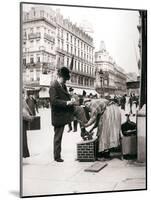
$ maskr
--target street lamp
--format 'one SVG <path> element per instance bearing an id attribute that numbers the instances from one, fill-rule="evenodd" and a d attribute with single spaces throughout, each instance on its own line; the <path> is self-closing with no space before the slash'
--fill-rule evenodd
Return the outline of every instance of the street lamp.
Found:
<path id="1" fill-rule="evenodd" d="M 99 72 L 100 77 L 101 87 L 101 92 L 103 96 L 103 84 L 104 74 L 101 68 Z"/>

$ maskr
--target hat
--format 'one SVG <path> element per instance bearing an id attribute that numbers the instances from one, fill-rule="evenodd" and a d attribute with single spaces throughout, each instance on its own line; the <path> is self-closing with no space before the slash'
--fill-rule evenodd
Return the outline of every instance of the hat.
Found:
<path id="1" fill-rule="evenodd" d="M 71 86 L 69 89 L 69 92 L 75 91 L 74 90 Z"/>
<path id="2" fill-rule="evenodd" d="M 62 68 L 58 69 L 58 75 L 61 77 L 65 78 L 67 80 L 71 79 L 70 78 L 70 72 L 68 68 L 66 67 L 60 67 Z"/>

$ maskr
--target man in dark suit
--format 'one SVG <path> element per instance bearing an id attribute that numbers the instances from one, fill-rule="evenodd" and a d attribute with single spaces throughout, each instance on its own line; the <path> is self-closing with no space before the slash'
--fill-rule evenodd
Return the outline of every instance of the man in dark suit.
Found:
<path id="1" fill-rule="evenodd" d="M 70 72 L 68 68 L 64 67 L 63 67 L 58 70 L 58 79 L 51 84 L 49 92 L 50 97 L 51 111 L 52 125 L 54 126 L 54 130 L 55 134 L 54 135 L 54 160 L 58 162 L 63 162 L 63 160 L 61 157 L 61 147 L 62 137 L 65 125 L 68 124 L 72 121 L 73 121 L 74 106 L 74 100 L 71 100 L 70 95 L 67 90 L 66 84 L 65 86 L 66 81 L 70 79 Z"/>
<path id="2" fill-rule="evenodd" d="M 26 102 L 28 105 L 31 111 L 33 116 L 36 116 L 36 110 L 38 114 L 38 107 L 37 102 L 33 94 L 34 93 L 29 91 L 28 94 L 28 98 L 27 96 Z"/>

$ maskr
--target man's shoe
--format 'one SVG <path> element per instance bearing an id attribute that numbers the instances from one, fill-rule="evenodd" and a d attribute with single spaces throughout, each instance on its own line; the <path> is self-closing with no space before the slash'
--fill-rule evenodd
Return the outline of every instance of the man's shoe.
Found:
<path id="1" fill-rule="evenodd" d="M 54 160 L 57 162 L 64 162 L 64 160 L 60 158 Z"/>

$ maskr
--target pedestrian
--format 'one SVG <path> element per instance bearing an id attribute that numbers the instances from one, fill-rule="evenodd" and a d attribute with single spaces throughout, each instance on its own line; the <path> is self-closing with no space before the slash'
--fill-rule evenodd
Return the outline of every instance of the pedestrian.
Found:
<path id="1" fill-rule="evenodd" d="M 89 120 L 85 125 L 85 127 L 88 127 L 92 125 L 93 124 L 97 123 L 97 127 L 98 147 L 98 151 L 97 155 L 98 157 L 102 157 L 109 158 L 110 156 L 110 149 L 113 148 L 118 147 L 119 145 L 119 141 L 121 126 L 121 114 L 118 106 L 115 102 L 106 100 L 107 99 L 95 99 L 88 102 L 85 105 L 89 111 L 91 116 Z"/>
<path id="2" fill-rule="evenodd" d="M 119 99 L 116 94 L 115 96 L 114 94 L 114 102 L 118 104 L 119 106 Z"/>
<path id="3" fill-rule="evenodd" d="M 49 91 L 50 98 L 51 112 L 52 124 L 54 127 L 54 138 L 53 142 L 54 152 L 54 160 L 58 162 L 62 162 L 64 161 L 61 157 L 61 146 L 63 133 L 65 125 L 71 123 L 69 122 L 73 121 L 74 104 L 74 100 L 71 100 L 70 94 L 68 93 L 66 85 L 66 81 L 70 79 L 70 73 L 69 69 L 65 67 L 60 67 L 62 68 L 58 69 L 58 77 L 51 85 Z"/>
<path id="4" fill-rule="evenodd" d="M 22 143 L 23 143 L 22 147 L 23 155 L 22 154 L 23 158 L 25 158 L 30 157 L 29 148 L 28 150 L 27 134 L 27 130 L 29 130 L 29 123 L 34 119 L 34 115 L 33 117 L 32 112 L 29 107 L 27 103 L 26 102 L 25 96 L 25 92 L 23 89 L 23 100 L 22 98 L 23 107 L 22 105 L 23 111 L 23 115 L 22 113 L 23 119 L 23 132 Z"/>
<path id="5" fill-rule="evenodd" d="M 139 96 L 137 94 L 136 99 L 136 109 L 138 107 L 139 103 Z"/>
<path id="6" fill-rule="evenodd" d="M 134 92 L 132 97 L 133 99 L 133 105 L 134 103 L 137 109 L 137 105 L 138 103 L 137 102 L 138 100 L 136 95 L 135 94 Z"/>
<path id="7" fill-rule="evenodd" d="M 36 112 L 39 113 L 39 107 L 37 98 L 35 94 L 32 95 L 32 96 L 35 107 Z"/>
<path id="8" fill-rule="evenodd" d="M 38 114 L 38 106 L 36 100 L 33 96 L 33 92 L 29 91 L 27 94 L 27 97 L 26 102 L 28 105 L 31 111 L 33 116 L 36 116 L 36 110 Z"/>
<path id="9" fill-rule="evenodd" d="M 129 99 L 130 109 L 130 114 L 134 113 L 133 112 L 132 109 L 133 101 L 133 97 L 131 92 Z"/>
<path id="10" fill-rule="evenodd" d="M 70 98 L 75 100 L 76 103 L 74 104 L 77 105 L 75 104 L 79 105 L 79 99 L 78 95 L 74 94 L 74 90 L 71 86 L 69 89 Z M 73 129 L 72 127 L 72 122 L 68 124 L 69 129 L 68 132 L 72 131 L 72 128 L 73 130 L 73 132 L 77 132 L 77 127 L 78 123 L 76 118 L 74 115 L 73 123 Z"/>
<path id="11" fill-rule="evenodd" d="M 122 96 L 121 99 L 120 103 L 121 105 L 121 109 L 125 110 L 126 98 L 127 95 L 126 94 Z"/>

